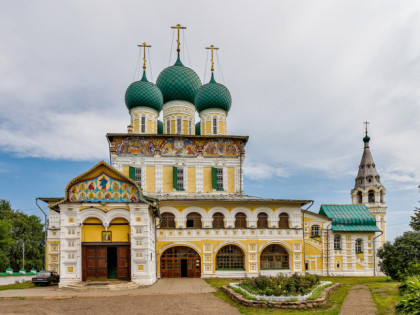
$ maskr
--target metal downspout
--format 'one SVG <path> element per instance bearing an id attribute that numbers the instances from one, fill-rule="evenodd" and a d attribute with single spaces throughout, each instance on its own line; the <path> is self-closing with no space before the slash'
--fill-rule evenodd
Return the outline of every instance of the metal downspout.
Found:
<path id="1" fill-rule="evenodd" d="M 327 227 L 326 229 L 327 231 L 327 276 L 329 276 L 329 242 L 330 244 L 329 237 L 329 230 L 330 230 L 329 228 L 332 223 L 331 221 L 330 223 Z"/>
<path id="2" fill-rule="evenodd" d="M 38 202 L 39 198 L 36 198 L 36 204 L 37 206 L 41 211 L 44 215 L 45 217 L 44 222 L 45 236 L 45 240 L 44 257 L 44 270 L 47 270 L 47 264 L 46 266 L 47 258 L 47 215 L 44 211 L 39 205 Z"/>

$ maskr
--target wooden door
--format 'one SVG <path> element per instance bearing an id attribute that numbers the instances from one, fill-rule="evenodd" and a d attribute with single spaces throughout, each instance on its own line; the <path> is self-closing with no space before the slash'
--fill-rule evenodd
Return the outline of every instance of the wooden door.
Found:
<path id="1" fill-rule="evenodd" d="M 118 246 L 117 249 L 117 269 L 118 279 L 123 280 L 129 280 L 130 278 L 130 247 L 128 246 Z"/>
<path id="2" fill-rule="evenodd" d="M 85 281 L 89 279 L 107 279 L 107 250 L 105 246 L 82 246 L 82 268 L 83 266 L 82 280 Z"/>

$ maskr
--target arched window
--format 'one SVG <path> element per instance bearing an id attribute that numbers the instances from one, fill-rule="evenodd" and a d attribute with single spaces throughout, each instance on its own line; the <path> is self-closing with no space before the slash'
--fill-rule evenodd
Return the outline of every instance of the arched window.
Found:
<path id="1" fill-rule="evenodd" d="M 361 239 L 357 239 L 355 245 L 355 249 L 356 253 L 362 253 L 363 251 L 363 243 Z"/>
<path id="2" fill-rule="evenodd" d="M 244 213 L 240 212 L 235 215 L 235 228 L 245 228 L 247 227 L 246 222 L 246 215 Z"/>
<path id="3" fill-rule="evenodd" d="M 175 221 L 175 217 L 172 213 L 164 212 L 166 213 L 162 213 L 161 216 L 160 228 L 175 228 L 176 226 Z"/>
<path id="4" fill-rule="evenodd" d="M 187 215 L 187 223 L 186 227 L 189 228 L 201 228 L 202 226 L 201 216 L 199 213 L 193 212 Z"/>
<path id="5" fill-rule="evenodd" d="M 374 202 L 375 202 L 375 198 L 374 191 L 372 191 L 372 190 L 368 192 L 368 201 L 369 203 Z"/>
<path id="6" fill-rule="evenodd" d="M 289 254 L 282 246 L 275 244 L 266 247 L 261 254 L 260 258 L 261 264 L 261 269 L 289 269 Z"/>
<path id="7" fill-rule="evenodd" d="M 380 202 L 383 203 L 384 203 L 384 191 L 381 190 L 380 195 Z"/>
<path id="8" fill-rule="evenodd" d="M 289 228 L 289 215 L 286 213 L 281 213 L 279 216 L 279 228 Z"/>
<path id="9" fill-rule="evenodd" d="M 334 238 L 334 250 L 341 250 L 341 236 L 339 235 L 335 235 Z"/>
<path id="10" fill-rule="evenodd" d="M 216 269 L 244 269 L 244 254 L 242 250 L 238 246 L 232 245 L 226 245 L 220 249 L 216 256 Z"/>
<path id="11" fill-rule="evenodd" d="M 361 204 L 363 201 L 362 197 L 362 193 L 360 190 L 357 194 L 357 202 Z"/>
<path id="12" fill-rule="evenodd" d="M 262 212 L 263 213 L 259 213 L 257 217 L 257 227 L 260 228 L 268 228 L 268 215 L 266 213 Z"/>
<path id="13" fill-rule="evenodd" d="M 319 225 L 313 225 L 311 228 L 311 237 L 319 237 L 320 233 L 319 235 Z"/>
<path id="14" fill-rule="evenodd" d="M 213 215 L 213 228 L 224 228 L 224 215 L 222 213 L 218 212 L 214 214 Z"/>

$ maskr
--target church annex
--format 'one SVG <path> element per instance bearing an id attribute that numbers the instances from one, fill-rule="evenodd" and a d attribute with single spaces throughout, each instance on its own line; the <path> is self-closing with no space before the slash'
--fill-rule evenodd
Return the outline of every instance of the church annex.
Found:
<path id="1" fill-rule="evenodd" d="M 230 91 L 214 79 L 213 53 L 217 48 L 211 45 L 211 80 L 203 85 L 195 71 L 183 65 L 180 55 L 179 31 L 183 28 L 178 24 L 177 62 L 160 73 L 155 84 L 147 80 L 145 56 L 142 79 L 129 85 L 125 95 L 125 102 L 131 119 L 126 132 L 106 135 L 109 143 L 110 164 L 101 161 L 81 175 L 71 180 L 64 189 L 64 198 L 40 198 L 49 204 L 49 214 L 46 249 L 46 268 L 60 272 L 60 288 L 79 281 L 115 279 L 131 281 L 137 284 L 148 285 L 163 277 L 252 277 L 260 274 L 295 273 L 309 272 L 324 275 L 374 275 L 376 262 L 375 249 L 385 241 L 385 189 L 382 185 L 370 152 L 368 134 L 363 138 L 364 150 L 354 188 L 351 192 L 352 204 L 334 205 L 322 205 L 318 213 L 306 210 L 314 203 L 310 200 L 267 199 L 243 194 L 243 165 L 248 137 L 228 135 L 228 115 L 232 102 Z"/>

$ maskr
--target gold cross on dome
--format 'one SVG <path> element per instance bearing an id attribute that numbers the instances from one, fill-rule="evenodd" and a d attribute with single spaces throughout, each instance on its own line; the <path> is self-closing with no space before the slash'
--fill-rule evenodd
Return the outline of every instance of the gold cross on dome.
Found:
<path id="1" fill-rule="evenodd" d="M 211 71 L 213 74 L 214 70 L 214 59 L 213 52 L 214 50 L 218 50 L 220 48 L 214 47 L 214 45 L 209 46 L 211 47 L 206 47 L 206 49 L 210 49 L 211 51 Z"/>
<path id="2" fill-rule="evenodd" d="M 364 122 L 365 126 L 365 131 L 367 137 L 368 134 L 368 126 L 369 122 L 367 121 Z"/>
<path id="3" fill-rule="evenodd" d="M 145 42 L 142 44 L 137 46 L 139 47 L 143 47 L 144 49 L 143 64 L 143 70 L 146 70 L 146 47 L 148 48 L 153 46 L 149 45 L 148 46 Z"/>
<path id="4" fill-rule="evenodd" d="M 175 26 L 170 27 L 173 29 L 177 29 L 178 30 L 177 32 L 178 36 L 177 41 L 177 51 L 179 55 L 180 49 L 180 29 L 186 29 L 186 27 L 184 27 L 179 24 L 178 24 Z"/>

